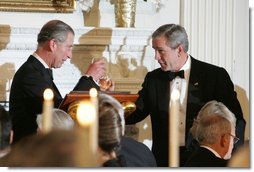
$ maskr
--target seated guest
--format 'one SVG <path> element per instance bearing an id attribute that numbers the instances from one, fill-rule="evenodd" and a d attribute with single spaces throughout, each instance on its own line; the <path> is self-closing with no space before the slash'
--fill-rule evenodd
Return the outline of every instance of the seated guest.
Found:
<path id="1" fill-rule="evenodd" d="M 73 129 L 73 128 L 75 124 L 74 120 L 73 120 L 69 114 L 64 111 L 60 109 L 55 108 L 53 109 L 52 118 L 52 129 L 60 129 L 69 130 Z M 38 115 L 37 118 L 38 130 L 40 131 L 42 127 L 42 115 Z"/>
<path id="2" fill-rule="evenodd" d="M 12 141 L 13 132 L 11 128 L 12 128 L 10 115 L 9 115 L 8 111 L 6 111 L 4 107 L 0 105 L 0 158 L 6 155 L 10 151 L 11 147 L 10 145 Z"/>
<path id="3" fill-rule="evenodd" d="M 193 151 L 200 147 L 198 142 L 197 142 L 195 134 L 198 122 L 201 118 L 207 115 L 215 113 L 223 116 L 229 120 L 233 122 L 234 122 L 234 117 L 235 115 L 221 102 L 215 101 L 217 100 L 213 100 L 208 102 L 200 109 L 197 116 L 194 120 L 192 127 L 190 129 L 190 133 L 189 131 L 188 136 L 187 142 L 186 144 L 188 149 Z"/>
<path id="4" fill-rule="evenodd" d="M 105 94 L 100 94 L 99 97 L 99 146 L 104 154 L 105 155 L 104 160 L 103 166 L 107 166 L 110 167 L 114 166 L 139 167 L 156 167 L 156 162 L 154 157 L 152 153 L 147 146 L 131 138 L 124 137 L 125 127 L 124 112 L 122 106 L 117 100 L 110 96 Z"/>
<path id="5" fill-rule="evenodd" d="M 208 114 L 201 117 L 196 123 L 196 127 L 195 136 L 200 145 L 200 147 L 190 156 L 185 165 L 187 167 L 226 167 L 227 161 L 231 156 L 233 146 L 239 139 L 235 135 L 235 124 L 236 120 L 234 116 L 230 116 L 231 120 L 220 114 L 212 113 L 213 114 Z"/>

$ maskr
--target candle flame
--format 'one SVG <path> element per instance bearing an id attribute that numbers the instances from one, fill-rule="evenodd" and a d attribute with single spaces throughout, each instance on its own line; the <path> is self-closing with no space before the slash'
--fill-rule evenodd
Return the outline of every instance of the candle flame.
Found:
<path id="1" fill-rule="evenodd" d="M 89 92 L 90 96 L 93 97 L 97 97 L 98 93 L 96 89 L 95 88 L 91 88 Z"/>
<path id="2" fill-rule="evenodd" d="M 95 121 L 96 114 L 94 106 L 91 102 L 87 101 L 80 103 L 77 109 L 77 120 L 81 126 L 88 126 L 92 125 Z"/>
<path id="3" fill-rule="evenodd" d="M 48 88 L 46 89 L 45 90 L 43 94 L 45 100 L 52 100 L 54 95 L 52 90 Z"/>

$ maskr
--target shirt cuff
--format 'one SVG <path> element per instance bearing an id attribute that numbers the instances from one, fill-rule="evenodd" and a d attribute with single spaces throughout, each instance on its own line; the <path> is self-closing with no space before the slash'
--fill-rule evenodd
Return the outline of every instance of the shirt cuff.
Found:
<path id="1" fill-rule="evenodd" d="M 92 76 L 85 74 L 87 75 L 83 75 L 86 76 L 88 78 L 92 79 L 96 84 L 97 85 L 100 87 L 100 84 L 96 81 L 94 80 Z"/>

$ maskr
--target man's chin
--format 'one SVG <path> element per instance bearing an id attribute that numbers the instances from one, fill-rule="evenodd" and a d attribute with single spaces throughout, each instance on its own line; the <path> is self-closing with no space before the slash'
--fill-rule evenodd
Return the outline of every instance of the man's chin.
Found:
<path id="1" fill-rule="evenodd" d="M 61 68 L 62 66 L 62 64 L 59 64 L 59 65 L 52 67 L 56 69 L 57 68 Z"/>

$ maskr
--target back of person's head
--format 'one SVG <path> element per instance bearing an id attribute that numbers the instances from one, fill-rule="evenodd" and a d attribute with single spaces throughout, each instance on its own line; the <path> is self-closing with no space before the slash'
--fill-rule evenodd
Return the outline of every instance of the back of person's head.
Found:
<path id="1" fill-rule="evenodd" d="M 181 25 L 171 24 L 167 24 L 160 26 L 158 29 L 153 32 L 152 37 L 154 39 L 158 37 L 164 36 L 167 40 L 167 43 L 170 48 L 174 49 L 178 47 L 179 45 L 183 45 L 183 48 L 185 52 L 187 52 L 189 47 L 188 36 L 185 29 Z"/>
<path id="2" fill-rule="evenodd" d="M 12 132 L 12 126 L 11 119 L 9 114 L 1 104 L 0 107 L 0 150 L 2 150 L 7 147 L 10 146 L 11 139 L 12 135 L 11 132 L 12 134 L 11 130 Z"/>
<path id="3" fill-rule="evenodd" d="M 31 135 L 22 139 L 13 146 L 11 152 L 4 157 L 0 161 L 0 166 L 17 167 L 74 167 L 75 163 L 76 149 L 75 151 L 77 137 L 74 131 L 58 130 L 54 130 L 46 134 L 39 134 Z"/>
<path id="4" fill-rule="evenodd" d="M 64 111 L 60 109 L 54 108 L 52 112 L 52 129 L 58 129 L 69 130 L 73 129 L 73 128 L 75 124 L 74 120 L 71 118 L 69 114 L 68 114 Z M 42 115 L 38 115 L 37 117 L 37 121 L 38 127 L 40 130 L 42 127 Z"/>
<path id="5" fill-rule="evenodd" d="M 41 28 L 40 33 L 39 32 L 37 39 L 38 44 L 40 45 L 52 39 L 55 39 L 56 41 L 63 42 L 67 39 L 67 35 L 70 31 L 74 36 L 74 30 L 67 24 L 62 21 L 58 20 L 52 20 L 48 22 Z"/>
<path id="6" fill-rule="evenodd" d="M 122 130 L 121 119 L 119 113 L 121 111 L 120 108 L 122 109 L 122 108 L 118 101 L 116 100 L 112 97 L 108 95 L 104 94 L 100 94 L 99 97 L 99 145 L 104 151 L 109 152 L 113 151 L 116 148 L 120 146 L 120 142 L 122 134 Z"/>
<path id="7" fill-rule="evenodd" d="M 232 125 L 231 125 L 230 121 L 223 116 L 216 114 L 210 114 L 203 117 L 198 121 L 196 132 L 196 137 L 200 144 L 206 144 L 204 145 L 210 144 L 208 145 L 214 144 L 219 140 L 222 135 L 231 133 L 231 129 Z"/>
<path id="8" fill-rule="evenodd" d="M 116 99 L 109 95 L 103 94 L 99 94 L 99 142 L 99 146 L 102 150 L 103 151 L 109 154 L 114 153 L 115 153 L 117 158 L 119 158 L 119 155 L 121 138 L 123 134 L 123 126 L 122 122 L 125 120 L 120 118 L 122 117 L 123 119 L 124 115 L 123 109 L 121 105 Z M 104 166 L 108 166 L 110 164 L 115 164 L 110 161 L 108 161 L 109 164 L 104 164 Z M 116 160 L 116 164 L 120 165 L 122 160 L 118 159 L 119 163 L 118 164 Z"/>
<path id="9" fill-rule="evenodd" d="M 235 116 L 222 102 L 218 102 L 218 101 L 213 100 L 208 102 L 200 109 L 200 110 L 197 116 L 194 120 L 193 124 L 190 130 L 190 131 L 195 139 L 196 128 L 197 126 L 197 120 L 198 122 L 201 118 L 211 114 L 216 114 L 222 116 L 228 120 L 230 121 L 234 128 L 236 125 L 236 120 Z"/>

